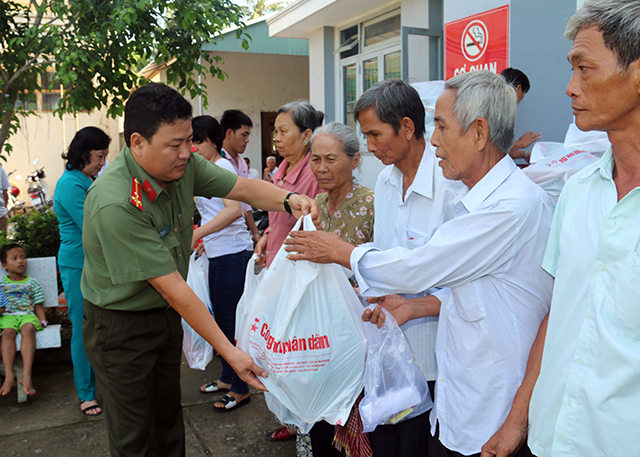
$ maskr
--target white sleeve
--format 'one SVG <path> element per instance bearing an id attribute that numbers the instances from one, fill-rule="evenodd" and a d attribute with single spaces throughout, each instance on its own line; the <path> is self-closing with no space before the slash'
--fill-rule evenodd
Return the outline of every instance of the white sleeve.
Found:
<path id="1" fill-rule="evenodd" d="M 350 263 L 363 296 L 380 296 L 391 293 L 418 293 L 434 287 L 457 287 L 508 266 L 514 255 L 521 221 L 517 214 L 509 211 L 491 210 L 480 210 L 454 218 L 439 227 L 429 242 L 422 246 L 414 249 L 399 247 L 383 251 L 369 245 L 363 245 L 355 248 L 351 255 Z"/>

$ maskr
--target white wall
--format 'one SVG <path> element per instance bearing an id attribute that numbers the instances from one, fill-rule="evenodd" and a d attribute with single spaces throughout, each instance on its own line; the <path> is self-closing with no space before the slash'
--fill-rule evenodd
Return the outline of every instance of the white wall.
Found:
<path id="1" fill-rule="evenodd" d="M 329 75 L 325 73 L 324 56 L 325 51 L 324 32 L 324 28 L 319 28 L 309 33 L 309 100 L 314 107 L 321 110 L 326 113 L 325 100 L 325 78 L 333 78 L 333 75 Z"/>
<path id="2" fill-rule="evenodd" d="M 467 17 L 476 14 L 506 5 L 511 4 L 510 0 L 444 0 L 444 23 L 446 23 Z"/>
<path id="3" fill-rule="evenodd" d="M 308 57 L 267 54 L 219 52 L 214 52 L 224 60 L 218 66 L 229 75 L 222 81 L 216 78 L 204 78 L 204 82 L 207 86 L 209 105 L 203 112 L 219 120 L 223 112 L 228 109 L 239 109 L 251 118 L 254 126 L 244 156 L 250 158 L 253 167 L 261 171 L 261 112 L 276 111 L 284 104 L 296 99 L 309 99 L 309 68 Z M 199 99 L 192 101 L 195 116 L 199 114 Z M 160 78 L 165 81 L 164 73 Z"/>
<path id="4" fill-rule="evenodd" d="M 21 190 L 20 196 L 23 202 L 29 201 L 26 191 L 27 187 L 25 180 L 28 174 L 35 169 L 32 161 L 39 159 L 38 168 L 44 167 L 47 175 L 46 182 L 53 193 L 56 183 L 64 171 L 64 161 L 61 157 L 62 153 L 66 151 L 77 130 L 87 126 L 96 126 L 105 131 L 112 139 L 109 150 L 109 162 L 119 153 L 118 121 L 107 118 L 104 110 L 91 113 L 78 113 L 77 120 L 71 115 L 65 115 L 63 120 L 51 113 L 41 113 L 37 116 L 30 116 L 26 118 L 21 118 L 21 126 L 17 134 L 10 138 L 9 143 L 13 146 L 13 150 L 2 165 L 6 173 L 17 170 L 11 178 Z M 22 180 L 16 179 L 16 175 L 22 175 Z"/>
<path id="5" fill-rule="evenodd" d="M 426 0 L 403 0 L 401 3 L 401 22 L 403 27 L 408 27 L 429 28 L 429 2 Z"/>

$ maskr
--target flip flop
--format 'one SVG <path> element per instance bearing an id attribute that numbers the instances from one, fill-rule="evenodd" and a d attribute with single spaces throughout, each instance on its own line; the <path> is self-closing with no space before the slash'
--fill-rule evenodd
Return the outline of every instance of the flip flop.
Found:
<path id="1" fill-rule="evenodd" d="M 95 404 L 84 408 L 79 408 L 84 415 L 92 417 L 98 416 L 102 414 L 102 410 L 96 413 L 89 413 L 89 411 L 93 409 L 98 408 L 102 409 L 99 404 Z M 81 404 L 86 401 L 84 401 L 80 400 L 80 404 Z"/>
<path id="2" fill-rule="evenodd" d="M 203 391 L 202 386 L 199 390 L 199 392 L 205 394 L 214 393 L 220 391 L 228 391 L 229 389 L 224 388 L 220 388 L 216 385 L 218 381 L 213 381 L 206 384 Z"/>
<path id="3" fill-rule="evenodd" d="M 240 407 L 249 403 L 251 399 L 250 396 L 239 402 L 237 402 L 231 395 L 226 394 L 222 398 L 216 401 L 223 404 L 224 406 L 223 408 L 219 408 L 214 405 L 213 407 L 214 411 L 219 412 L 227 412 Z"/>
<path id="4" fill-rule="evenodd" d="M 270 432 L 266 434 L 267 439 L 271 441 L 285 441 L 297 438 L 296 437 L 296 434 L 291 434 L 286 426 L 285 427 L 277 428 L 274 432 Z"/>

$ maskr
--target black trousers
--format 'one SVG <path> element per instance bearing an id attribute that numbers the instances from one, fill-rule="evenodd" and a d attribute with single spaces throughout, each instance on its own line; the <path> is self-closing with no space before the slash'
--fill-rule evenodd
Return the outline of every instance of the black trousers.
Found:
<path id="1" fill-rule="evenodd" d="M 482 453 L 473 454 L 470 456 L 466 456 L 458 452 L 449 450 L 443 445 L 439 439 L 439 424 L 436 427 L 436 437 L 430 436 L 429 447 L 429 453 L 430 457 L 480 457 Z M 526 442 L 525 442 L 521 449 L 513 457 L 534 457 L 529 448 Z"/>
<path id="2" fill-rule="evenodd" d="M 180 317 L 176 311 L 170 308 L 141 312 L 111 311 L 96 306 L 85 300 L 83 333 L 86 351 L 102 393 L 112 457 L 180 457 L 185 455 L 185 438 L 181 402 L 180 379 L 180 368 L 182 344 L 182 329 Z"/>
<path id="3" fill-rule="evenodd" d="M 369 437 L 373 452 L 373 457 L 429 457 L 429 451 L 428 440 L 430 436 L 430 423 L 429 418 L 431 409 L 418 416 L 401 422 L 394 425 L 379 425 L 373 432 L 369 433 Z M 434 398 L 435 381 L 428 381 L 428 384 L 432 398 Z"/>

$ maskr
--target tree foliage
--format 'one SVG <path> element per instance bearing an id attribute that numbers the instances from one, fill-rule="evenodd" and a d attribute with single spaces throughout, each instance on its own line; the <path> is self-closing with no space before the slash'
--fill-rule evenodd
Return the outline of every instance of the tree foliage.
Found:
<path id="1" fill-rule="evenodd" d="M 41 87 L 42 76 L 51 66 L 55 67 L 55 84 L 61 84 L 64 89 L 56 114 L 98 109 L 107 105 L 107 114 L 112 117 L 122 114 L 125 102 L 133 88 L 148 81 L 136 72 L 146 63 L 154 61 L 158 64 L 171 63 L 167 70 L 167 81 L 192 97 L 202 95 L 206 105 L 205 85 L 198 82 L 198 73 L 207 74 L 222 79 L 226 76 L 217 65 L 220 61 L 219 57 L 201 52 L 202 44 L 214 40 L 221 30 L 232 25 L 238 26 L 237 38 L 242 40 L 244 49 L 248 48 L 247 36 L 241 31 L 243 10 L 229 0 L 34 0 L 17 2 L 10 0 L 1 0 L 0 5 L 0 108 L 0 154 L 12 149 L 5 141 L 18 130 L 20 117 L 32 113 L 16 102 L 34 95 L 36 91 L 52 87 Z"/>
<path id="2" fill-rule="evenodd" d="M 283 8 L 289 4 L 289 1 L 260 0 L 246 0 L 248 6 L 246 9 L 247 12 L 246 15 L 253 19 L 263 16 L 269 13 L 277 11 Z"/>

